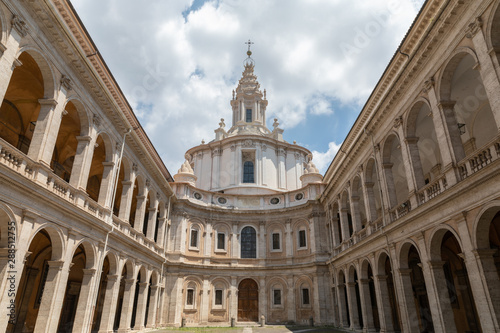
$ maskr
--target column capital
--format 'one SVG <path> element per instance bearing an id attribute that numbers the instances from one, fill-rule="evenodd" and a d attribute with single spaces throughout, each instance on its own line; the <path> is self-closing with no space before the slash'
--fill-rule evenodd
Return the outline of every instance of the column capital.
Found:
<path id="1" fill-rule="evenodd" d="M 56 260 L 52 261 L 47 261 L 47 263 L 51 269 L 53 268 L 55 269 L 62 270 L 64 263 L 64 261 L 62 260 Z"/>
<path id="2" fill-rule="evenodd" d="M 442 268 L 445 263 L 445 261 L 433 260 L 429 261 L 428 262 L 429 266 L 433 269 L 437 269 Z"/>
<path id="3" fill-rule="evenodd" d="M 470 39 L 471 38 L 473 38 L 481 29 L 483 25 L 483 23 L 481 17 L 476 17 L 474 21 L 469 24 L 465 31 L 465 36 Z"/>
<path id="4" fill-rule="evenodd" d="M 47 98 L 45 99 L 38 99 L 38 102 L 43 106 L 50 106 L 54 107 L 58 104 L 56 100 L 51 98 Z"/>
<path id="5" fill-rule="evenodd" d="M 479 259 L 483 259 L 492 258 L 493 256 L 497 251 L 496 249 L 475 249 L 477 250 L 472 250 L 472 253 Z"/>
<path id="6" fill-rule="evenodd" d="M 119 278 L 121 276 L 114 274 L 116 275 L 110 275 L 108 274 L 107 276 L 108 282 L 116 282 Z"/>
<path id="7" fill-rule="evenodd" d="M 96 273 L 96 269 L 92 268 L 90 269 L 85 269 L 81 270 L 83 271 L 83 274 L 84 276 L 93 275 Z"/>
<path id="8" fill-rule="evenodd" d="M 77 136 L 76 138 L 79 143 L 82 142 L 86 142 L 88 143 L 92 141 L 92 137 L 90 136 Z"/>
<path id="9" fill-rule="evenodd" d="M 391 169 L 393 167 L 393 163 L 382 163 L 383 170 L 384 169 Z"/>
<path id="10" fill-rule="evenodd" d="M 455 101 L 440 101 L 438 104 L 438 106 L 441 110 L 446 109 L 453 109 L 456 103 Z"/>
<path id="11" fill-rule="evenodd" d="M 410 274 L 412 271 L 412 269 L 407 268 L 403 269 L 402 268 L 398 269 L 398 272 L 403 276 L 410 275 Z"/>

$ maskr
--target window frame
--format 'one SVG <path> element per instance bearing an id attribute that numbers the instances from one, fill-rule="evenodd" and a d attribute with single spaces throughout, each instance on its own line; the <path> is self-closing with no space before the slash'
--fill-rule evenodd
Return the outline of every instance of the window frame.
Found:
<path id="1" fill-rule="evenodd" d="M 188 309 L 195 309 L 196 307 L 196 288 L 191 286 L 188 286 L 186 289 L 185 308 Z M 189 297 L 190 291 L 192 294 L 192 302 L 190 305 L 189 301 Z"/>
<path id="2" fill-rule="evenodd" d="M 220 286 L 214 286 L 213 290 L 214 294 L 212 304 L 212 308 L 220 310 L 221 309 L 225 309 L 225 288 L 224 288 Z M 219 292 L 220 290 L 221 296 L 221 304 L 217 304 L 217 292 Z"/>
<path id="3" fill-rule="evenodd" d="M 305 227 L 303 227 L 299 229 L 297 235 L 297 246 L 298 250 L 304 250 L 308 248 L 307 231 Z M 302 247 L 301 242 L 301 233 L 305 234 L 304 235 L 304 244 Z"/>
<path id="4" fill-rule="evenodd" d="M 245 122 L 247 123 L 251 123 L 253 120 L 253 110 L 250 108 L 246 108 L 245 113 Z"/>
<path id="5" fill-rule="evenodd" d="M 227 236 L 225 232 L 223 232 L 217 231 L 216 234 L 217 236 L 215 240 L 215 247 L 214 252 L 219 253 L 227 253 Z M 219 235 L 223 235 L 224 236 L 223 247 L 221 250 L 219 247 Z"/>
<path id="6" fill-rule="evenodd" d="M 271 298 L 271 302 L 272 308 L 284 308 L 283 290 L 280 286 L 276 286 L 272 288 Z M 274 301 L 276 301 L 276 292 L 279 292 L 280 303 L 278 304 Z"/>
<path id="7" fill-rule="evenodd" d="M 251 161 L 248 160 L 243 162 L 243 176 L 242 183 L 247 184 L 255 184 L 255 163 L 252 161 Z M 247 180 L 246 181 L 246 176 L 247 174 L 249 178 L 251 175 L 251 179 Z M 251 173 L 246 171 L 250 168 L 251 166 Z"/>
<path id="8" fill-rule="evenodd" d="M 309 286 L 301 286 L 300 289 L 300 293 L 301 303 L 302 307 L 311 307 L 311 299 L 310 290 Z M 307 291 L 307 303 L 305 303 L 304 294 L 305 291 Z"/>
<path id="9" fill-rule="evenodd" d="M 191 226 L 189 234 L 189 247 L 188 245 L 189 250 L 198 251 L 199 251 L 200 236 L 200 232 L 199 228 L 195 227 L 196 226 Z M 193 239 L 193 232 L 196 232 L 196 238 Z M 195 246 L 193 246 L 193 240 L 197 241 L 196 242 Z"/>
<path id="10" fill-rule="evenodd" d="M 271 242 L 270 246 L 271 252 L 282 252 L 282 236 L 280 231 L 273 231 L 271 234 Z M 278 248 L 275 248 L 274 245 L 275 245 L 274 240 L 274 235 L 278 235 Z"/>
<path id="11" fill-rule="evenodd" d="M 257 259 L 258 257 L 258 235 L 257 230 L 254 226 L 248 225 L 245 226 L 244 225 L 240 232 L 240 239 L 239 243 L 240 247 L 240 259 Z M 243 238 L 243 231 L 247 228 L 251 228 L 254 232 L 255 237 L 254 241 L 255 253 L 255 257 L 244 257 L 242 256 L 243 252 L 243 246 L 242 248 Z"/>

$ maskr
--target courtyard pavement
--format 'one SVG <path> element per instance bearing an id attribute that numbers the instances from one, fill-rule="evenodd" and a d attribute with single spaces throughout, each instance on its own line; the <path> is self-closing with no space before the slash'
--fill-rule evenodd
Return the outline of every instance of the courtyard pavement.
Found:
<path id="1" fill-rule="evenodd" d="M 289 332 L 298 333 L 341 333 L 346 331 L 343 331 L 328 327 L 318 327 L 284 326 L 278 326 L 255 327 L 237 327 L 233 328 L 229 327 L 212 327 L 180 328 L 170 328 L 158 330 L 153 332 L 178 333 L 291 333 Z"/>

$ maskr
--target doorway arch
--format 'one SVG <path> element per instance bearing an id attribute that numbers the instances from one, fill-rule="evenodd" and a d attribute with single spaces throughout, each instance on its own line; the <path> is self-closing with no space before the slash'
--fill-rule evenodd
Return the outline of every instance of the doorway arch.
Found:
<path id="1" fill-rule="evenodd" d="M 258 298 L 259 290 L 257 282 L 252 279 L 244 279 L 239 283 L 238 290 L 238 321 L 247 322 L 251 321 L 258 322 Z"/>

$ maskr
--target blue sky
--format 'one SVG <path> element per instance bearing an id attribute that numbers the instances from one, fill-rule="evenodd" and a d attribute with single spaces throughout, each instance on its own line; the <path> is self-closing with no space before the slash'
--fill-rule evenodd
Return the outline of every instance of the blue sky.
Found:
<path id="1" fill-rule="evenodd" d="M 278 117 L 286 141 L 299 143 L 314 152 L 313 160 L 322 173 L 326 170 L 365 102 L 394 53 L 422 4 L 423 0 L 293 0 L 286 1 L 272 0 L 151 0 L 147 1 L 125 0 L 73 0 L 72 3 L 132 106 L 140 121 L 171 173 L 175 174 L 183 161 L 185 151 L 191 147 L 214 138 L 214 131 L 222 117 L 230 127 L 231 112 L 230 99 L 242 72 L 247 48 L 245 43 L 249 38 L 255 43 L 252 47 L 255 70 L 262 89 L 266 89 L 269 102 L 267 110 L 267 123 L 272 125 L 272 119 Z"/>

